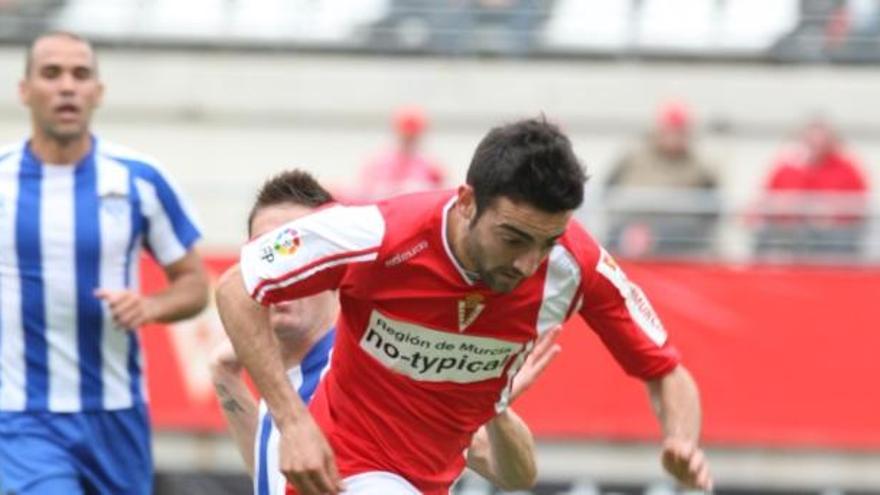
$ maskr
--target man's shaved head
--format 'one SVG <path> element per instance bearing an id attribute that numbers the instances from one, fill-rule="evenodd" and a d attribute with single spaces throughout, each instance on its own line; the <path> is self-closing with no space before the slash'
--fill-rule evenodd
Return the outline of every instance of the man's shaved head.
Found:
<path id="1" fill-rule="evenodd" d="M 25 78 L 29 77 L 33 67 L 35 47 L 42 41 L 49 38 L 64 38 L 80 42 L 87 46 L 92 53 L 93 70 L 97 73 L 97 58 L 94 54 L 94 49 L 90 42 L 83 37 L 71 32 L 65 31 L 52 31 L 40 35 L 30 42 L 27 49 L 24 74 Z"/>

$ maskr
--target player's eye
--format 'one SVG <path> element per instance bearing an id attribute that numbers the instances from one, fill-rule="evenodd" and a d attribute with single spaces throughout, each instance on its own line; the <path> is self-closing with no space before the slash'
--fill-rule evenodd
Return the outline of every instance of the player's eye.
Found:
<path id="1" fill-rule="evenodd" d="M 56 66 L 45 66 L 40 71 L 41 76 L 48 79 L 53 79 L 58 77 L 61 73 L 60 67 Z"/>
<path id="2" fill-rule="evenodd" d="M 73 72 L 73 76 L 78 80 L 89 80 L 92 76 L 92 70 L 87 67 L 77 67 Z"/>

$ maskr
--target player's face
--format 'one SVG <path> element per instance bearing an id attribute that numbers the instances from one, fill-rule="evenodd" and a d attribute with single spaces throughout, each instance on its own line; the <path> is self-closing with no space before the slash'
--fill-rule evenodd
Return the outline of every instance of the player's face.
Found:
<path id="1" fill-rule="evenodd" d="M 335 310 L 335 295 L 331 292 L 323 292 L 313 296 L 275 304 L 270 307 L 270 324 L 278 336 L 283 339 L 296 339 L 325 319 L 327 312 Z M 257 211 L 252 221 L 251 228 L 254 238 L 264 234 L 284 224 L 302 217 L 310 213 L 312 209 L 302 205 L 290 203 L 284 203 L 263 208 Z"/>
<path id="2" fill-rule="evenodd" d="M 465 244 L 468 256 L 476 265 L 478 273 L 483 281 L 493 290 L 499 292 L 509 292 L 516 288 L 524 279 L 534 274 L 546 258 L 558 239 L 564 232 L 573 212 L 548 213 L 524 203 L 516 203 L 502 196 L 491 203 L 477 220 L 471 222 Z"/>
<path id="3" fill-rule="evenodd" d="M 20 84 L 19 90 L 21 101 L 30 108 L 35 133 L 39 133 L 50 139 L 65 143 L 79 139 L 87 134 L 92 113 L 101 101 L 103 86 L 97 77 L 94 53 L 86 42 L 62 36 L 49 36 L 38 41 L 32 49 L 30 70 Z"/>
<path id="4" fill-rule="evenodd" d="M 832 131 L 826 124 L 817 122 L 809 125 L 803 132 L 803 140 L 812 158 L 817 159 L 824 157 L 834 146 L 834 135 Z"/>
<path id="5" fill-rule="evenodd" d="M 657 145 L 662 152 L 673 156 L 681 155 L 687 152 L 690 145 L 690 136 L 689 132 L 686 128 L 674 127 L 661 127 L 656 134 L 656 141 Z"/>

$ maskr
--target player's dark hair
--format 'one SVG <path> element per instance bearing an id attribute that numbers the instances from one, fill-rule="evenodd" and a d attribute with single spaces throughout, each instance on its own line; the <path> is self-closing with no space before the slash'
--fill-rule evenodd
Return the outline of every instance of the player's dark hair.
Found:
<path id="1" fill-rule="evenodd" d="M 318 207 L 334 201 L 332 196 L 310 173 L 297 169 L 292 169 L 280 173 L 267 180 L 258 191 L 255 202 L 248 217 L 248 234 L 251 235 L 251 224 L 258 211 L 264 208 L 287 203 L 311 207 Z"/>
<path id="2" fill-rule="evenodd" d="M 474 190 L 478 217 L 496 198 L 505 197 L 515 202 L 524 202 L 544 212 L 553 213 L 575 209 L 582 204 L 584 192 L 584 184 L 588 178 L 585 170 L 575 155 L 569 138 L 555 125 L 550 123 L 543 117 L 527 119 L 494 128 L 484 137 L 477 147 L 467 173 L 467 182 Z"/>
<path id="3" fill-rule="evenodd" d="M 98 68 L 97 57 L 94 48 L 89 40 L 73 32 L 61 30 L 43 32 L 31 40 L 27 47 L 25 62 L 25 78 L 29 77 L 33 64 L 33 51 L 35 46 L 40 40 L 48 38 L 59 37 L 66 38 L 80 42 L 86 45 L 92 50 L 94 71 L 97 75 Z"/>

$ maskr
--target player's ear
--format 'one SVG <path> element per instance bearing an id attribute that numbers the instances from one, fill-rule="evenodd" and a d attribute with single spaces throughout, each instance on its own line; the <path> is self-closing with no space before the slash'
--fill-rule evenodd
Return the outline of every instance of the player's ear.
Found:
<path id="1" fill-rule="evenodd" d="M 470 224 L 476 216 L 476 201 L 473 189 L 470 185 L 464 184 L 458 187 L 456 207 L 459 213 L 468 224 Z"/>
<path id="2" fill-rule="evenodd" d="M 103 82 L 99 80 L 97 83 L 97 88 L 95 106 L 98 107 L 102 104 L 104 95 L 105 88 Z"/>
<path id="3" fill-rule="evenodd" d="M 30 101 L 30 93 L 31 95 L 29 80 L 25 78 L 20 81 L 18 86 L 19 92 L 19 99 L 22 104 L 29 107 Z"/>

